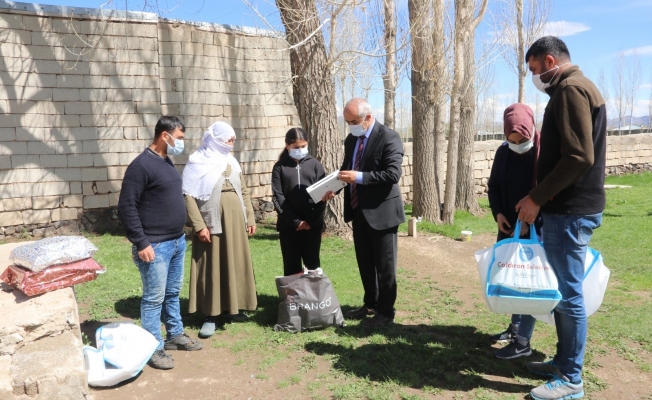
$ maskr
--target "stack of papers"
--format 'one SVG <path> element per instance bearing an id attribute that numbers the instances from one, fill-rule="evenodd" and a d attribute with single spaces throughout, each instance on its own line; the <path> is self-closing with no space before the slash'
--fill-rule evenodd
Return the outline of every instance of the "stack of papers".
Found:
<path id="1" fill-rule="evenodd" d="M 337 170 L 327 176 L 326 177 L 310 186 L 306 189 L 308 194 L 309 194 L 315 203 L 320 202 L 325 194 L 329 191 L 336 192 L 347 185 L 347 183 L 338 179 L 339 170 Z"/>

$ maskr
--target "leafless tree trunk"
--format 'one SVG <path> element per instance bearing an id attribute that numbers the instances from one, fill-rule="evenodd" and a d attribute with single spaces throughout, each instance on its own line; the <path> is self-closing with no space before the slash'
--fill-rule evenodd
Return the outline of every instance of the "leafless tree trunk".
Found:
<path id="1" fill-rule="evenodd" d="M 434 145 L 434 151 L 433 155 L 435 168 L 434 174 L 435 190 L 438 196 L 438 201 L 439 213 L 441 216 L 441 205 L 444 194 L 445 167 L 446 147 L 446 99 L 448 84 L 448 75 L 446 59 L 446 35 L 444 21 L 446 6 L 446 0 L 433 0 L 433 43 L 434 73 L 433 92 L 435 108 Z"/>
<path id="2" fill-rule="evenodd" d="M 496 21 L 497 26 L 503 24 L 503 29 L 499 34 L 502 36 L 504 45 L 503 55 L 508 65 L 517 75 L 519 84 L 518 91 L 518 103 L 525 103 L 525 81 L 528 71 L 526 67 L 524 57 L 526 48 L 530 47 L 533 42 L 541 36 L 552 10 L 552 0 L 509 0 L 505 2 L 507 8 L 497 14 L 498 21 Z"/>
<path id="3" fill-rule="evenodd" d="M 391 129 L 395 129 L 395 101 L 397 80 L 396 77 L 396 37 L 397 33 L 395 7 L 395 0 L 383 0 L 384 10 L 384 23 L 385 29 L 384 34 L 385 50 L 386 54 L 385 73 L 383 76 L 384 90 L 384 125 Z"/>
<path id="4" fill-rule="evenodd" d="M 467 77 L 466 72 L 466 54 L 471 34 L 476 28 L 482 19 L 486 11 L 488 0 L 483 0 L 480 11 L 477 16 L 473 18 L 475 2 L 471 0 L 455 0 L 455 39 L 454 50 L 453 83 L 451 91 L 450 118 L 450 124 L 447 157 L 447 167 L 443 214 L 442 219 L 444 223 L 450 224 L 454 223 L 454 215 L 456 202 L 457 182 L 457 169 L 459 149 L 461 99 L 462 99 Z"/>
<path id="5" fill-rule="evenodd" d="M 499 102 L 498 104 L 497 97 L 496 89 L 494 86 L 491 91 L 492 95 L 491 110 L 492 119 L 491 120 L 491 127 L 492 134 L 496 134 L 496 115 L 497 117 Z"/>
<path id="6" fill-rule="evenodd" d="M 327 172 L 339 169 L 343 155 L 341 136 L 337 127 L 337 115 L 335 105 L 335 89 L 330 69 L 323 36 L 314 0 L 276 0 L 286 32 L 286 38 L 292 47 L 290 53 L 291 70 L 293 75 L 293 96 L 302 125 L 310 137 L 310 151 L 323 165 Z M 335 234 L 348 235 L 349 231 L 344 221 L 342 195 L 328 202 L 325 219 L 327 231 Z"/>
<path id="7" fill-rule="evenodd" d="M 616 60 L 614 62 L 614 66 L 612 78 L 612 82 L 614 87 L 614 100 L 616 103 L 618 114 L 618 121 L 619 135 L 623 134 L 620 130 L 622 120 L 624 117 L 626 103 L 625 72 L 625 58 L 624 54 L 621 50 L 617 56 Z"/>
<path id="8" fill-rule="evenodd" d="M 412 69 L 411 73 L 412 95 L 412 116 L 414 161 L 413 162 L 413 215 L 422 217 L 430 222 L 440 222 L 440 202 L 434 179 L 435 165 L 433 156 L 434 150 L 434 135 L 435 113 L 433 71 L 432 65 L 433 41 L 430 21 L 432 9 L 430 0 L 410 0 L 408 4 L 412 39 Z"/>
<path id="9" fill-rule="evenodd" d="M 604 72 L 605 71 L 601 68 L 600 72 L 597 79 L 596 84 L 601 93 L 607 110 L 607 114 L 609 114 L 609 89 L 606 80 Z"/>
<path id="10" fill-rule="evenodd" d="M 475 120 L 476 129 L 485 130 L 487 125 L 485 120 L 486 116 L 487 96 L 489 90 L 495 83 L 495 72 L 493 68 L 493 64 L 486 64 L 483 68 L 474 68 L 475 102 L 476 105 Z"/>
<path id="11" fill-rule="evenodd" d="M 639 54 L 635 52 L 630 57 L 630 61 L 627 68 L 626 95 L 626 102 L 629 112 L 629 128 L 628 133 L 631 134 L 631 130 L 633 118 L 633 114 L 636 103 L 636 97 L 642 78 L 642 72 Z"/>
<path id="12" fill-rule="evenodd" d="M 340 77 L 340 86 L 341 88 L 340 93 L 341 99 L 341 104 L 342 110 L 343 110 L 347 100 L 345 91 L 346 85 L 346 75 L 344 74 L 340 74 L 339 79 Z M 345 138 L 347 134 L 347 130 L 348 130 L 346 122 L 343 121 L 342 132 L 342 137 Z"/>
<path id="13" fill-rule="evenodd" d="M 476 199 L 475 188 L 474 163 L 474 144 L 477 131 L 474 125 L 475 117 L 475 60 L 474 31 L 472 30 L 467 44 L 465 60 L 466 66 L 466 72 L 465 77 L 466 85 L 464 93 L 461 99 L 459 155 L 457 177 L 456 209 L 466 210 L 476 215 L 481 211 Z"/>
<path id="14" fill-rule="evenodd" d="M 518 44 L 517 52 L 518 66 L 518 103 L 525 103 L 525 78 L 524 49 L 523 17 L 523 0 L 515 0 L 516 20 L 516 24 Z"/>

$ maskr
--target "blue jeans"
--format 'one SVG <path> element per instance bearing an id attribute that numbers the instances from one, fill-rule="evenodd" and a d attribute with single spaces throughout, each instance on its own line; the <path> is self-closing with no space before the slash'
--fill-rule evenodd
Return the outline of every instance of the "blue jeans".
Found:
<path id="1" fill-rule="evenodd" d="M 555 322 L 558 340 L 557 345 L 557 350 L 554 360 L 561 373 L 574 382 L 580 381 L 581 377 L 586 342 L 587 328 L 587 321 L 582 286 L 585 271 L 584 266 L 588 245 L 594 230 L 601 225 L 602 213 L 587 215 L 560 215 L 543 213 L 543 225 L 544 247 L 548 260 L 556 274 L 562 299 L 554 311 Z"/>
<path id="2" fill-rule="evenodd" d="M 511 319 L 512 325 L 518 326 L 517 335 L 524 338 L 529 342 L 532 336 L 536 321 L 534 317 L 530 315 L 513 314 Z"/>
<path id="3" fill-rule="evenodd" d="M 184 264 L 186 245 L 184 234 L 180 238 L 158 243 L 150 243 L 156 256 L 152 262 L 145 262 L 138 257 L 136 247 L 132 245 L 132 257 L 140 271 L 143 288 L 143 294 L 141 304 L 141 326 L 153 335 L 159 342 L 159 349 L 163 349 L 164 343 L 161 333 L 161 315 L 165 326 L 168 340 L 184 332 L 180 311 L 179 295 L 181 290 L 184 274 Z"/>

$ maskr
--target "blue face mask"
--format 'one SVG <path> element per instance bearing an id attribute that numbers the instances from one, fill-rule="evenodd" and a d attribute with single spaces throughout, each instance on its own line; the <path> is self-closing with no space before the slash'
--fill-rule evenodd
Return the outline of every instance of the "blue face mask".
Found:
<path id="1" fill-rule="evenodd" d="M 183 139 L 176 139 L 170 135 L 174 142 L 174 146 L 170 145 L 166 140 L 167 148 L 167 154 L 173 156 L 174 156 L 178 155 L 182 153 L 184 149 L 184 143 Z"/>
<path id="2" fill-rule="evenodd" d="M 307 146 L 306 147 L 289 149 L 289 156 L 297 160 L 303 159 L 309 152 Z"/>

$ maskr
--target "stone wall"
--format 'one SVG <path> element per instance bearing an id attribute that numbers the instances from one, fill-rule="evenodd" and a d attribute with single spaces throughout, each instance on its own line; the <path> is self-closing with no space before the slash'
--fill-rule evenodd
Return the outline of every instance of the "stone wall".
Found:
<path id="1" fill-rule="evenodd" d="M 271 210 L 265 204 L 271 196 L 269 171 L 283 146 L 283 137 L 288 128 L 299 124 L 291 93 L 289 59 L 280 40 L 249 29 L 207 24 L 192 24 L 159 20 L 156 14 L 106 11 L 0 2 L 0 236 L 44 236 L 117 225 L 116 207 L 123 175 L 129 163 L 152 142 L 154 125 L 162 113 L 180 116 L 187 126 L 185 154 L 173 159 L 181 171 L 189 154 L 199 146 L 203 131 L 214 121 L 223 120 L 233 125 L 238 135 L 235 156 L 241 160 L 246 181 L 251 188 L 259 218 L 264 218 Z"/>
<path id="2" fill-rule="evenodd" d="M 623 136 L 608 136 L 607 141 L 607 161 L 605 174 L 610 175 L 616 175 L 626 173 L 636 173 L 646 171 L 652 171 L 652 133 L 646 133 Z M 482 194 L 486 192 L 488 179 L 490 174 L 496 149 L 501 145 L 502 141 L 496 140 L 474 142 L 475 150 L 474 157 L 476 194 Z M 411 202 L 412 198 L 412 170 L 413 158 L 412 143 L 404 143 L 405 153 L 403 164 L 403 175 L 401 179 L 401 190 L 406 201 Z"/>

